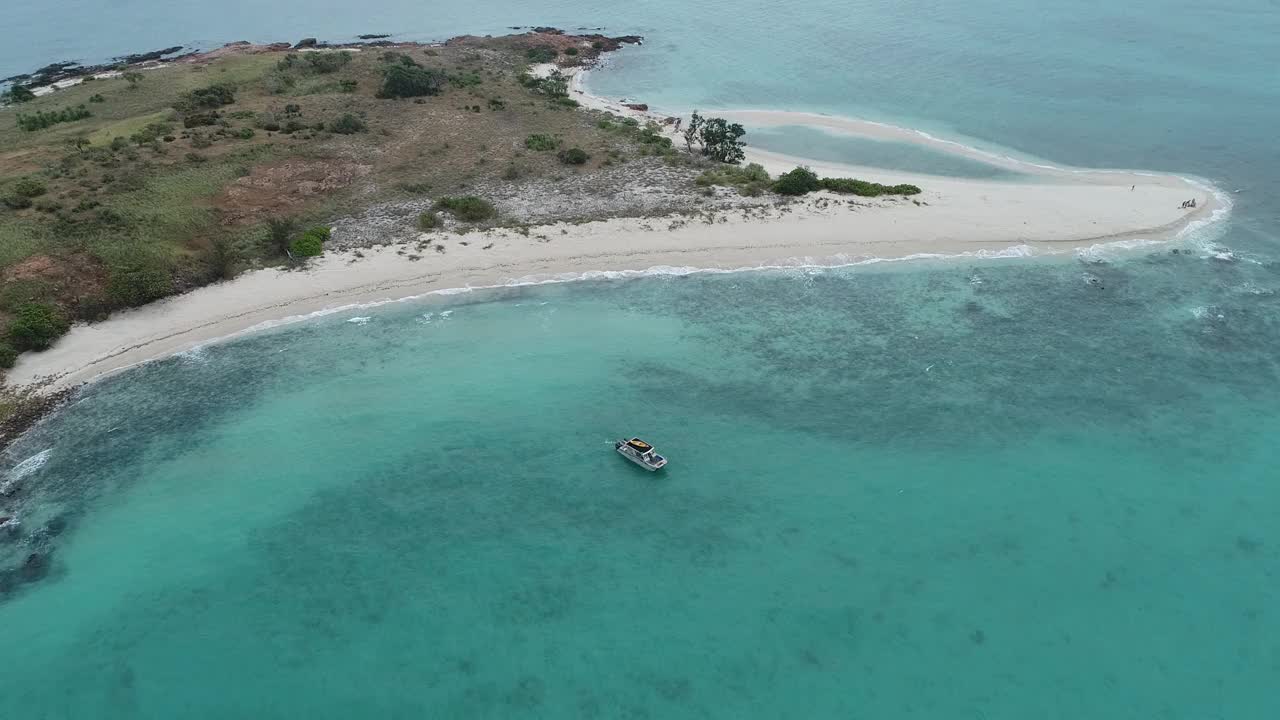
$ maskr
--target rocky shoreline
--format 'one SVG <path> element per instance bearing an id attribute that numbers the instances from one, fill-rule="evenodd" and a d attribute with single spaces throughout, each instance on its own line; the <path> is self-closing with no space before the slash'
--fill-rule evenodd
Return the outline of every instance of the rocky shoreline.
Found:
<path id="1" fill-rule="evenodd" d="M 303 38 L 296 42 L 253 43 L 245 40 L 229 42 L 210 50 L 191 49 L 183 54 L 184 46 L 174 46 L 156 50 L 117 56 L 110 62 L 85 65 L 71 60 L 55 62 L 34 70 L 0 79 L 0 86 L 10 83 L 33 91 L 124 69 L 161 66 L 169 63 L 187 61 L 196 62 L 214 57 L 228 49 L 268 52 L 292 49 L 357 49 L 365 47 L 423 47 L 464 44 L 482 38 L 474 35 L 457 36 L 438 43 L 392 40 L 393 35 L 384 33 L 357 34 L 358 41 L 333 43 L 311 37 Z M 591 41 L 591 48 L 584 48 L 570 65 L 591 64 L 602 54 L 617 50 L 628 44 L 641 44 L 644 37 L 636 35 L 609 36 L 598 33 L 604 28 L 578 28 L 588 33 L 571 35 L 558 28 L 544 27 L 510 26 L 511 30 L 524 30 L 524 35 L 543 36 L 540 40 L 556 47 L 555 37 L 563 38 L 563 46 L 567 47 L 584 40 Z"/>

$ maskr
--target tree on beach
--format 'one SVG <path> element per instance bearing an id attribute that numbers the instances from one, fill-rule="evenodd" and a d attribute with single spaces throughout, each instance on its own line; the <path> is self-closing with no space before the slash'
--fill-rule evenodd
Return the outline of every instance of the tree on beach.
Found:
<path id="1" fill-rule="evenodd" d="M 272 218 L 267 220 L 267 234 L 269 247 L 281 255 L 287 254 L 296 222 L 290 218 Z"/>
<path id="2" fill-rule="evenodd" d="M 722 163 L 735 164 L 741 161 L 745 156 L 744 148 L 746 143 L 740 139 L 745 134 L 745 130 L 741 124 L 728 122 L 722 118 L 705 118 L 695 111 L 684 134 L 687 149 L 692 153 L 694 143 L 699 144 L 701 154 Z"/>

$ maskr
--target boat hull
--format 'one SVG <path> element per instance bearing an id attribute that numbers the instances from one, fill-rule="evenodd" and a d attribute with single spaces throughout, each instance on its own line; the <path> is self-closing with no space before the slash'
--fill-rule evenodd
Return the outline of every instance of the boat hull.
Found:
<path id="1" fill-rule="evenodd" d="M 650 472 L 654 472 L 664 467 L 667 463 L 666 458 L 659 456 L 658 461 L 653 463 L 648 462 L 625 451 L 622 446 L 616 446 L 616 451 L 623 457 L 634 464 Z"/>

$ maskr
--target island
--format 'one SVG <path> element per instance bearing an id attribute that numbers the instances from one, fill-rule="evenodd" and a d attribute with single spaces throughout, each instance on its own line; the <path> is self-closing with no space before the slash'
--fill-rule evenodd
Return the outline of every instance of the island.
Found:
<path id="1" fill-rule="evenodd" d="M 743 126 L 806 124 L 854 134 L 930 144 L 946 152 L 975 152 L 919 134 L 870 123 L 773 111 L 713 110 L 686 117 L 661 114 L 642 102 L 595 97 L 583 81 L 601 57 L 643 40 L 541 27 L 502 37 L 463 36 L 441 43 L 365 42 L 233 43 L 211 51 L 168 57 L 182 48 L 142 54 L 116 66 L 79 69 L 64 62 L 16 79 L 0 112 L 0 365 L 8 370 L 0 412 L 10 438 L 76 385 L 106 373 L 288 318 L 429 293 L 602 276 L 844 264 L 916 257 L 977 257 L 1070 252 L 1104 243 L 1168 241 L 1221 209 L 1210 186 L 1172 175 L 1054 168 L 991 155 L 983 160 L 1015 169 L 1026 179 L 997 181 L 923 175 L 782 156 L 747 146 Z"/>

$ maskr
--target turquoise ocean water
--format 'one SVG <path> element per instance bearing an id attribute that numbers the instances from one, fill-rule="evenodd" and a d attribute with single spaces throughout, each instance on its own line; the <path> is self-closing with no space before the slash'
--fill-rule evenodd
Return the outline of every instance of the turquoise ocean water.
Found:
<path id="1" fill-rule="evenodd" d="M 340 7 L 322 13 L 300 3 L 177 8 L 145 0 L 107 10 L 86 2 L 10 12 L 15 44 L 0 45 L 0 74 L 68 56 L 87 59 L 168 44 L 389 31 L 426 38 L 533 23 L 598 26 L 651 38 L 591 80 L 596 91 L 642 98 L 660 108 L 761 107 L 857 115 L 1065 164 L 1167 170 L 1203 176 L 1233 194 L 1227 226 L 1172 248 L 1081 258 L 928 261 L 842 268 L 607 280 L 439 297 L 331 315 L 154 363 L 97 383 L 9 450 L 2 481 L 21 485 L 0 507 L 23 518 L 18 532 L 0 536 L 0 588 L 0 712 L 4 717 L 979 718 L 1273 718 L 1280 714 L 1280 377 L 1280 204 L 1269 191 L 1280 165 L 1279 8 L 1264 1 L 1213 8 L 1179 1 L 1035 7 L 999 1 L 914 5 L 863 3 L 542 4 Z M 804 131 L 759 137 L 760 144 L 955 174 L 984 173 L 946 160 Z M 666 473 L 651 477 L 615 457 L 607 441 L 640 432 L 673 459 Z"/>

